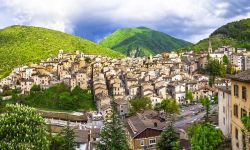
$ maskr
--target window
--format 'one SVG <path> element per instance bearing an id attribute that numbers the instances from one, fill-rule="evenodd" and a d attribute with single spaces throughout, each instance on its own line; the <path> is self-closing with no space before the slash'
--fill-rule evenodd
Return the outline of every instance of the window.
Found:
<path id="1" fill-rule="evenodd" d="M 238 85 L 235 84 L 234 87 L 234 96 L 237 96 L 238 98 Z"/>
<path id="2" fill-rule="evenodd" d="M 149 145 L 157 144 L 156 143 L 156 139 L 155 138 L 153 139 L 149 139 Z"/>
<path id="3" fill-rule="evenodd" d="M 235 104 L 234 107 L 234 112 L 233 112 L 235 117 L 238 117 L 238 105 Z"/>
<path id="4" fill-rule="evenodd" d="M 244 133 L 242 135 L 242 141 L 244 150 L 246 147 L 246 137 Z"/>
<path id="5" fill-rule="evenodd" d="M 223 91 L 223 100 L 225 97 L 225 93 Z"/>
<path id="6" fill-rule="evenodd" d="M 235 137 L 238 141 L 238 130 L 239 129 L 235 128 Z"/>
<path id="7" fill-rule="evenodd" d="M 247 90 L 245 86 L 242 86 L 242 99 L 245 100 L 247 99 Z"/>
<path id="8" fill-rule="evenodd" d="M 225 126 L 225 117 L 223 117 L 223 123 Z"/>
<path id="9" fill-rule="evenodd" d="M 141 140 L 140 143 L 141 146 L 144 146 L 144 140 Z"/>
<path id="10" fill-rule="evenodd" d="M 247 111 L 245 109 L 241 108 L 241 118 L 247 115 Z"/>
<path id="11" fill-rule="evenodd" d="M 223 113 L 225 113 L 225 106 L 223 106 Z"/>

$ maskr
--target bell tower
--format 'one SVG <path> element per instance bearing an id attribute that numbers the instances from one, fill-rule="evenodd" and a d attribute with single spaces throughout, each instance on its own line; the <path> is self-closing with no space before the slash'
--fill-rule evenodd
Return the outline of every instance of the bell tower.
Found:
<path id="1" fill-rule="evenodd" d="M 209 37 L 209 43 L 208 52 L 209 54 L 213 52 L 212 47 L 212 45 Z"/>

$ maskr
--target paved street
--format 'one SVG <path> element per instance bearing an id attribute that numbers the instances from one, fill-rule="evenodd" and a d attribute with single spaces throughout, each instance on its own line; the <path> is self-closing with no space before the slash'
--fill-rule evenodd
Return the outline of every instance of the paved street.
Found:
<path id="1" fill-rule="evenodd" d="M 183 127 L 188 124 L 190 124 L 196 121 L 198 121 L 205 116 L 206 112 L 204 111 L 200 112 L 195 115 L 192 115 L 194 114 L 189 112 L 191 112 L 195 112 L 199 110 L 201 108 L 200 105 L 202 104 L 197 104 L 197 105 L 188 107 L 183 110 L 185 111 L 181 113 L 181 117 L 182 116 L 184 117 L 176 121 L 174 125 L 179 128 Z M 218 110 L 218 106 L 217 105 L 213 105 L 211 109 L 210 113 L 212 113 Z M 192 108 L 191 109 L 191 111 L 190 111 L 190 107 Z"/>

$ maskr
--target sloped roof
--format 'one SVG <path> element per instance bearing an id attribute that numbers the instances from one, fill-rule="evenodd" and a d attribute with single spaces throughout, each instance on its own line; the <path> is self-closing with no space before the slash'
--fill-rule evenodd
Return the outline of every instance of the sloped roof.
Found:
<path id="1" fill-rule="evenodd" d="M 125 125 L 127 129 L 132 137 L 135 137 L 148 128 L 154 129 L 157 130 L 163 130 L 166 124 L 164 123 L 166 122 L 161 122 L 160 120 L 156 118 L 157 115 L 158 114 L 153 111 L 144 111 L 146 112 L 138 113 L 134 116 L 132 116 L 126 119 L 125 121 Z"/>
<path id="2" fill-rule="evenodd" d="M 78 130 L 74 130 L 75 136 L 74 141 L 77 143 L 88 143 L 89 138 L 88 140 L 88 138 L 89 130 L 82 130 L 76 129 Z"/>
<path id="3" fill-rule="evenodd" d="M 231 76 L 229 77 L 232 79 L 237 81 L 248 82 L 250 83 L 250 70 L 246 70 L 246 71 L 241 72 L 238 74 Z"/>

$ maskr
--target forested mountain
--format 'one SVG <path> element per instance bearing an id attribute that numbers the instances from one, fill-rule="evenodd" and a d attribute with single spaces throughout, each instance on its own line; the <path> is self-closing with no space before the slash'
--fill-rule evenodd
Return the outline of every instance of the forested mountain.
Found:
<path id="1" fill-rule="evenodd" d="M 122 54 L 114 51 L 108 48 L 105 48 L 95 43 L 85 39 L 58 31 L 38 27 L 26 26 L 11 26 L 0 30 L 0 78 L 7 75 L 11 70 L 14 67 L 19 65 L 26 64 L 33 62 L 37 62 L 43 59 L 47 58 L 51 55 L 57 54 L 59 49 L 63 49 L 66 52 L 74 51 L 79 50 L 85 53 L 97 54 L 109 56 L 113 57 L 122 56 Z"/>
<path id="2" fill-rule="evenodd" d="M 243 47 L 249 49 L 250 49 L 250 18 L 246 19 L 245 19 L 238 21 L 232 22 L 225 25 L 224 25 L 216 30 L 210 35 L 210 39 L 212 43 L 212 45 L 214 49 L 220 47 L 218 46 L 226 45 L 230 45 L 236 47 Z M 202 50 L 207 50 L 209 41 L 209 38 L 206 38 L 193 45 L 189 47 L 189 49 L 193 49 L 197 51 Z"/>
<path id="3" fill-rule="evenodd" d="M 138 27 L 136 28 L 125 28 L 119 29 L 104 38 L 104 39 L 100 41 L 100 45 L 105 46 L 112 49 L 123 53 L 124 54 L 128 56 L 141 56 L 153 54 L 158 54 L 164 52 L 168 52 L 174 49 L 185 47 L 191 44 L 189 42 L 179 39 L 173 37 L 161 32 L 155 31 L 151 29 L 144 27 Z"/>

